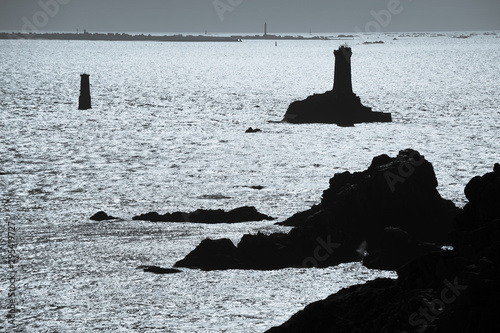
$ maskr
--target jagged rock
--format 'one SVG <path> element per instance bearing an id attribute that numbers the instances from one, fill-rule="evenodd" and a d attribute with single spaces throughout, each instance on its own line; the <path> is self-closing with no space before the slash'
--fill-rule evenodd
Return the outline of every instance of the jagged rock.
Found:
<path id="1" fill-rule="evenodd" d="M 167 213 L 163 215 L 158 214 L 160 213 L 154 212 L 149 212 L 151 213 L 142 214 L 138 216 L 134 216 L 132 219 L 134 220 L 154 222 L 189 222 L 189 217 L 191 213 L 176 212 L 172 213 Z"/>
<path id="2" fill-rule="evenodd" d="M 357 123 L 372 122 L 392 122 L 391 113 L 373 112 L 372 109 L 361 104 L 360 98 L 354 94 L 352 90 L 351 73 L 351 59 L 352 53 L 351 48 L 342 45 L 338 50 L 334 51 L 335 57 L 335 73 L 333 90 L 327 92 L 322 94 L 315 94 L 301 101 L 296 101 L 291 103 L 284 117 L 283 121 L 294 123 L 333 123 L 342 126 L 352 126 Z"/>
<path id="3" fill-rule="evenodd" d="M 217 223 L 235 223 L 268 220 L 275 220 L 272 217 L 259 213 L 255 207 L 249 207 L 245 206 L 226 212 L 222 210 L 206 210 L 200 209 L 190 213 L 181 212 L 167 213 L 163 215 L 153 212 L 133 217 L 133 220 L 137 220 L 155 222 L 181 222 L 204 223 L 214 224 Z"/>
<path id="4" fill-rule="evenodd" d="M 174 266 L 177 267 L 196 268 L 204 270 L 246 269 L 263 269 L 261 270 L 289 267 L 289 260 L 287 260 L 288 253 L 284 251 L 279 252 L 281 247 L 278 238 L 285 235 L 281 234 L 265 235 L 260 233 L 256 235 L 245 235 L 240 242 L 237 247 L 229 239 L 220 239 L 216 240 L 206 239 L 182 260 L 177 262 Z"/>
<path id="5" fill-rule="evenodd" d="M 362 257 L 354 250 L 350 250 L 357 245 L 347 240 L 343 245 L 335 241 L 331 235 L 319 236 L 319 232 L 308 227 L 301 227 L 287 234 L 281 233 L 275 233 L 268 235 L 261 233 L 254 235 L 244 235 L 237 246 L 233 248 L 234 244 L 227 239 L 213 240 L 205 240 L 183 259 L 177 262 L 174 267 L 198 268 L 205 270 L 244 269 L 261 270 L 271 270 L 292 267 L 324 267 L 336 265 L 345 262 L 359 261 Z"/>
<path id="6" fill-rule="evenodd" d="M 118 218 L 111 216 L 107 214 L 103 211 L 99 211 L 91 217 L 90 216 L 90 220 L 99 221 L 114 220 L 118 219 Z"/>
<path id="7" fill-rule="evenodd" d="M 416 151 L 409 149 L 400 152 L 395 159 L 385 155 L 375 157 L 367 171 L 353 173 L 347 172 L 336 174 L 330 181 L 330 187 L 324 193 L 320 204 L 314 206 L 309 210 L 296 214 L 289 219 L 277 224 L 288 226 L 295 226 L 315 223 L 312 216 L 320 211 L 327 211 L 332 217 L 330 223 L 345 231 L 358 233 L 368 240 L 372 234 L 380 237 L 380 231 L 388 227 L 400 228 L 419 240 L 444 244 L 448 242 L 448 234 L 451 230 L 451 221 L 459 211 L 452 202 L 441 198 L 437 190 L 437 180 L 432 165 Z"/>
<path id="8" fill-rule="evenodd" d="M 241 268 L 241 263 L 239 260 L 236 246 L 228 239 L 219 239 L 217 240 L 205 239 L 190 253 L 182 260 L 177 262 L 174 267 L 196 268 L 204 270 L 220 270 Z"/>

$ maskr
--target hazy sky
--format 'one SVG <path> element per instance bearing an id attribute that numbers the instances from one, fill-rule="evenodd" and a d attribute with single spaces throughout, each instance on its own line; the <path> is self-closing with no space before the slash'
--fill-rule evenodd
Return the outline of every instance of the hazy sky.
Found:
<path id="1" fill-rule="evenodd" d="M 268 33 L 299 32 L 333 32 L 386 31 L 425 31 L 500 30 L 500 0 L 246 0 L 0 0 L 0 30 L 7 30 L 70 31 L 83 30 L 105 32 L 158 32 L 162 33 L 185 32 L 200 33 L 206 30 L 210 32 L 263 32 L 264 21 L 268 23 Z"/>

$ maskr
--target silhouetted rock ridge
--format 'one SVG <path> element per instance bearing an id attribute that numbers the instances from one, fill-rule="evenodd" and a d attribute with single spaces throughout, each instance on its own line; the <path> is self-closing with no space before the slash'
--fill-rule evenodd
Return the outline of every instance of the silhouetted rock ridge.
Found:
<path id="1" fill-rule="evenodd" d="M 268 220 L 275 220 L 272 217 L 258 212 L 256 208 L 247 206 L 243 207 L 240 207 L 227 212 L 223 210 L 209 210 L 199 209 L 191 213 L 181 212 L 168 213 L 161 215 L 156 212 L 152 212 L 133 217 L 133 220 L 138 220 L 154 222 L 181 222 L 204 223 L 210 224 L 221 223 L 235 223 Z"/>

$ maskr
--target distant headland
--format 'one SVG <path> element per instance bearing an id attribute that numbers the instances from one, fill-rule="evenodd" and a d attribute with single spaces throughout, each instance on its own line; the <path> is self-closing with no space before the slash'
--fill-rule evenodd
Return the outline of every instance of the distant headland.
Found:
<path id="1" fill-rule="evenodd" d="M 88 41 L 92 40 L 101 41 L 148 41 L 171 42 L 241 42 L 244 40 L 332 40 L 341 39 L 352 39 L 358 36 L 342 34 L 334 37 L 320 36 L 313 36 L 311 32 L 309 37 L 298 35 L 276 35 L 267 33 L 267 22 L 264 26 L 264 33 L 253 35 L 240 35 L 224 36 L 210 35 L 206 32 L 200 35 L 187 35 L 179 34 L 158 36 L 160 35 L 142 34 L 112 33 L 91 33 L 86 30 L 82 32 L 70 33 L 66 32 L 56 33 L 28 32 L 0 32 L 0 39 L 18 39 L 41 40 L 81 40 Z"/>
<path id="2" fill-rule="evenodd" d="M 184 35 L 180 34 L 172 35 L 157 36 L 149 34 L 132 35 L 124 33 L 90 33 L 85 31 L 82 33 L 5 33 L 0 33 L 0 39 L 18 39 L 41 40 L 71 40 L 94 41 L 147 41 L 170 42 L 241 42 L 241 39 L 233 37 L 228 37 L 204 35 Z"/>
<path id="3" fill-rule="evenodd" d="M 85 31 L 82 33 L 21 33 L 8 32 L 0 33 L 0 39 L 17 39 L 40 40 L 62 40 L 103 41 L 147 41 L 170 42 L 241 42 L 244 40 L 328 40 L 337 39 L 352 38 L 355 36 L 340 35 L 336 38 L 321 36 L 312 36 L 310 37 L 286 35 L 272 35 L 268 34 L 260 35 L 235 35 L 231 36 L 199 35 L 186 35 L 180 34 L 157 36 L 159 35 L 143 34 L 134 35 L 123 33 L 90 33 Z"/>
<path id="4" fill-rule="evenodd" d="M 85 32 L 83 33 L 0 33 L 0 39 L 18 39 L 41 40 L 78 40 L 89 41 L 93 40 L 98 41 L 147 41 L 170 42 L 240 42 L 244 40 L 331 40 L 336 38 L 320 36 L 314 36 L 310 37 L 286 35 L 243 35 L 225 36 L 203 35 L 182 35 L 182 34 L 158 36 L 149 34 L 132 35 L 124 33 L 91 33 Z M 339 36 L 339 39 L 351 37 Z"/>

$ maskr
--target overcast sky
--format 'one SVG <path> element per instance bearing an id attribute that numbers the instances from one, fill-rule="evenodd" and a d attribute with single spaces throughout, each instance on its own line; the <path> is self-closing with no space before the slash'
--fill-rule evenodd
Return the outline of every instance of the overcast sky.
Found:
<path id="1" fill-rule="evenodd" d="M 0 30 L 15 31 L 73 31 L 87 29 L 88 31 L 107 32 L 202 33 L 206 30 L 213 33 L 259 33 L 263 31 L 264 22 L 268 22 L 268 33 L 305 32 L 311 30 L 317 33 L 373 31 L 444 31 L 487 30 L 500 30 L 500 0 L 244 0 L 0 0 Z"/>

